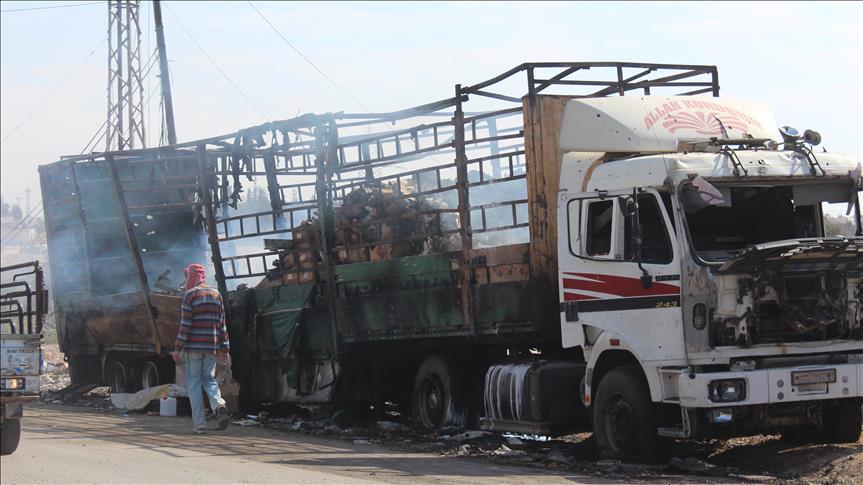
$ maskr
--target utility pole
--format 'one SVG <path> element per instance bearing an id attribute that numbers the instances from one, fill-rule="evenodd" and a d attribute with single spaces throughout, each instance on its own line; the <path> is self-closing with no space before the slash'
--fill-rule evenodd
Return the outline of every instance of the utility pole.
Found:
<path id="1" fill-rule="evenodd" d="M 141 32 L 139 21 L 140 0 L 108 0 L 109 18 L 109 33 L 108 65 L 109 71 L 106 151 L 146 148 L 143 109 L 143 86 L 140 61 Z"/>
<path id="2" fill-rule="evenodd" d="M 177 142 L 174 119 L 170 79 L 167 60 L 166 47 L 163 29 L 160 0 L 154 0 L 153 3 L 155 24 L 160 67 L 161 88 L 165 113 L 165 118 L 169 145 L 175 145 Z"/>

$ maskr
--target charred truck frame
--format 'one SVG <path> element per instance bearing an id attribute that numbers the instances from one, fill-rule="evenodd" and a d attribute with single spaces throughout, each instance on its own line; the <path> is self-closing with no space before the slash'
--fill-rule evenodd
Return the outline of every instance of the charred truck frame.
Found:
<path id="1" fill-rule="evenodd" d="M 774 127 L 746 107 L 698 94 L 719 95 L 718 74 L 714 66 L 619 63 L 529 63 L 472 86 L 456 85 L 453 97 L 402 111 L 386 113 L 305 115 L 199 141 L 158 148 L 68 157 L 40 169 L 60 339 L 76 379 L 101 379 L 120 391 L 171 380 L 172 367 L 166 357 L 177 330 L 179 297 L 171 281 L 188 261 L 212 261 L 217 286 L 229 304 L 233 368 L 244 402 L 274 402 L 398 404 L 425 427 L 480 423 L 487 429 L 556 434 L 592 425 L 603 450 L 612 455 L 651 451 L 660 435 L 681 437 L 813 424 L 836 435 L 828 407 L 858 421 L 863 380 L 860 321 L 860 238 L 824 239 L 820 204 L 856 191 L 852 161 L 830 154 L 813 154 L 799 138 L 780 147 L 761 133 Z M 790 239 L 789 231 L 716 233 L 706 220 L 722 221 L 731 232 L 735 210 L 779 200 L 788 219 L 804 201 L 810 239 Z M 266 205 L 254 207 L 242 197 L 254 179 L 264 187 Z M 773 392 L 787 376 L 787 403 Z M 690 98 L 702 114 L 685 114 Z M 825 200 L 814 184 L 829 184 Z"/>

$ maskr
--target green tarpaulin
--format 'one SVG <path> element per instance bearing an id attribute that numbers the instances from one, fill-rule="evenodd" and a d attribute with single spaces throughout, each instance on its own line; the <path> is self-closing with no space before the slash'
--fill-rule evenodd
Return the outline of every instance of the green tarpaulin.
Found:
<path id="1" fill-rule="evenodd" d="M 305 311 L 308 308 L 315 284 L 294 286 L 286 286 L 270 289 L 253 289 L 258 313 L 257 318 L 264 324 L 269 324 L 272 330 L 274 342 L 277 348 L 288 383 L 291 387 L 296 387 L 299 367 L 299 360 L 297 351 L 300 339 L 300 331 Z"/>

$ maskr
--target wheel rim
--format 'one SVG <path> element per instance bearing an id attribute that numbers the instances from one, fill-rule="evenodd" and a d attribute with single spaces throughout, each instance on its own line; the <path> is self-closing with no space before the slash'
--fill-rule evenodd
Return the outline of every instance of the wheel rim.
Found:
<path id="1" fill-rule="evenodd" d="M 142 388 L 146 389 L 151 387 L 155 387 L 161 384 L 160 373 L 157 364 L 151 361 L 148 361 L 144 363 L 142 371 Z"/>
<path id="2" fill-rule="evenodd" d="M 605 424 L 606 435 L 611 446 L 617 451 L 624 451 L 632 448 L 636 438 L 637 428 L 637 424 L 634 411 L 630 404 L 619 395 L 611 397 L 606 407 Z"/>
<path id="3" fill-rule="evenodd" d="M 425 427 L 430 428 L 435 428 L 441 425 L 444 417 L 445 409 L 445 392 L 443 384 L 438 376 L 430 376 L 425 378 L 419 386 L 418 398 L 418 408 L 420 420 Z"/>
<path id="4" fill-rule="evenodd" d="M 119 362 L 114 362 L 111 367 L 109 386 L 110 386 L 111 392 L 118 393 L 123 393 L 127 391 L 128 378 L 125 366 Z"/>

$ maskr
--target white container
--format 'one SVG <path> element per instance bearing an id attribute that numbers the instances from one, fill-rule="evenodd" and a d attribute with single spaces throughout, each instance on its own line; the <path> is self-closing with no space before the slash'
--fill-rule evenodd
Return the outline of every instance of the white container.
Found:
<path id="1" fill-rule="evenodd" d="M 160 399 L 160 416 L 168 416 L 173 417 L 177 415 L 177 402 L 176 398 L 172 397 L 164 397 Z"/>

